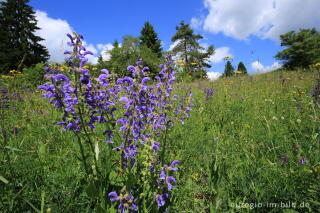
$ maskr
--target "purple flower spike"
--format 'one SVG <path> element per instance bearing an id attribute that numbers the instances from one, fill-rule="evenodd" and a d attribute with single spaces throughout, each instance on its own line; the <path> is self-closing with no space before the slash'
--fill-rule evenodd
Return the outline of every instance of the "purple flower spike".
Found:
<path id="1" fill-rule="evenodd" d="M 86 62 L 87 64 L 88 59 L 87 58 L 83 58 L 80 63 L 80 67 L 82 68 L 85 64 Z"/>
<path id="2" fill-rule="evenodd" d="M 107 82 L 108 75 L 108 71 L 106 70 L 103 71 L 102 69 L 101 72 L 105 72 L 107 74 L 103 74 L 99 75 L 99 76 L 97 80 L 102 87 L 107 87 L 109 84 L 108 80 Z"/>
<path id="3" fill-rule="evenodd" d="M 152 149 L 156 151 L 156 150 L 159 151 L 160 149 L 160 144 L 157 142 L 153 142 L 152 147 Z"/>
<path id="4" fill-rule="evenodd" d="M 84 46 L 80 46 L 79 49 L 79 51 L 86 51 L 86 48 Z"/>
<path id="5" fill-rule="evenodd" d="M 67 35 L 70 39 L 72 42 L 73 44 L 73 36 L 72 38 L 71 34 L 68 33 Z"/>
<path id="6" fill-rule="evenodd" d="M 133 74 L 137 71 L 136 70 L 134 66 L 130 65 L 127 67 L 127 70 Z"/>
<path id="7" fill-rule="evenodd" d="M 147 83 L 145 82 L 152 80 L 148 77 L 144 77 L 146 78 L 143 78 L 141 84 L 144 85 Z"/>
<path id="8" fill-rule="evenodd" d="M 89 84 L 90 80 L 86 77 L 85 76 L 81 76 L 80 78 L 80 82 L 84 84 Z"/>
<path id="9" fill-rule="evenodd" d="M 162 170 L 160 174 L 160 180 L 165 180 L 166 179 L 166 175 L 164 170 Z"/>
<path id="10" fill-rule="evenodd" d="M 124 102 L 127 103 L 129 101 L 127 97 L 125 95 L 123 98 L 122 96 L 119 100 L 120 102 Z"/>
<path id="11" fill-rule="evenodd" d="M 119 197 L 118 194 L 115 192 L 110 192 L 108 195 L 110 198 L 111 196 L 110 201 L 113 201 L 111 202 L 116 201 L 120 198 Z"/>
<path id="12" fill-rule="evenodd" d="M 169 192 L 173 187 L 174 186 L 170 183 L 176 183 L 176 181 L 174 177 L 170 176 L 168 177 L 167 178 L 166 182 L 167 184 Z"/>
<path id="13" fill-rule="evenodd" d="M 86 51 L 82 54 L 84 55 L 82 56 L 89 55 L 87 54 L 92 55 L 94 54 L 90 51 Z"/>
<path id="14" fill-rule="evenodd" d="M 108 75 L 109 73 L 110 72 L 106 69 L 101 69 L 101 73 L 102 72 Z"/>
<path id="15" fill-rule="evenodd" d="M 165 201 L 162 196 L 163 195 L 156 195 L 157 206 L 158 205 L 160 207 L 165 205 Z"/>
<path id="16" fill-rule="evenodd" d="M 171 164 L 169 168 L 169 170 L 174 171 L 178 171 L 178 169 L 179 168 L 175 167 L 175 165 L 180 163 L 180 161 L 178 160 L 174 160 Z"/>
<path id="17" fill-rule="evenodd" d="M 130 209 L 134 211 L 138 211 L 138 206 L 133 203 L 132 202 Z"/>

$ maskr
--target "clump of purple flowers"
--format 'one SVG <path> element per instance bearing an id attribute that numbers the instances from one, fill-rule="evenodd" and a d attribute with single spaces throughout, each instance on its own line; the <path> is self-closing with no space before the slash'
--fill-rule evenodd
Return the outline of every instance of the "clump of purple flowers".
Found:
<path id="1" fill-rule="evenodd" d="M 213 95 L 214 97 L 215 92 L 213 88 L 205 88 L 205 90 L 204 90 L 206 97 L 205 95 L 205 100 L 209 100 L 212 99 Z"/>
<path id="2" fill-rule="evenodd" d="M 115 192 L 111 192 L 107 195 L 110 197 L 110 201 L 115 202 L 115 201 L 119 201 L 120 203 L 118 206 L 118 211 L 121 213 L 129 212 L 138 211 L 138 206 L 134 203 L 138 200 L 134 198 L 132 194 L 126 193 L 128 194 L 121 194 L 119 195 Z"/>
<path id="3" fill-rule="evenodd" d="M 73 48 L 73 52 L 69 51 L 65 51 L 65 54 L 69 55 L 68 62 L 71 73 L 70 74 L 75 80 L 70 80 L 68 76 L 55 68 L 50 68 L 50 65 L 46 69 L 47 73 L 45 77 L 50 79 L 51 83 L 45 83 L 37 88 L 45 91 L 43 97 L 47 98 L 58 108 L 63 108 L 64 111 L 63 120 L 57 123 L 59 125 L 63 125 L 65 130 L 71 130 L 76 133 L 83 131 L 87 133 L 88 129 L 95 129 L 95 123 L 102 123 L 106 122 L 106 115 L 109 114 L 113 117 L 113 111 L 115 111 L 114 102 L 118 92 L 117 88 L 113 88 L 109 87 L 108 76 L 108 71 L 104 69 L 100 71 L 102 74 L 96 79 L 91 78 L 89 70 L 84 68 L 84 66 L 88 60 L 85 56 L 93 54 L 82 45 L 82 36 L 77 34 L 72 35 L 67 34 L 71 41 L 67 44 Z M 93 86 L 95 80 L 100 85 L 95 88 Z"/>
<path id="4" fill-rule="evenodd" d="M 145 175 L 156 177 L 157 171 L 161 170 L 157 184 L 152 187 L 157 188 L 163 184 L 162 180 L 166 183 L 168 187 L 166 192 L 154 196 L 158 206 L 163 206 L 166 202 L 164 201 L 170 197 L 167 191 L 172 190 L 172 183 L 176 182 L 173 176 L 167 177 L 163 176 L 168 169 L 176 171 L 177 167 L 174 166 L 180 161 L 174 161 L 169 167 L 161 165 L 165 158 L 165 152 L 167 144 L 166 140 L 161 144 L 161 136 L 165 134 L 168 129 L 174 126 L 175 121 L 179 120 L 182 122 L 189 114 L 192 104 L 190 103 L 192 95 L 190 91 L 187 97 L 181 97 L 176 108 L 173 107 L 178 96 L 172 94 L 176 71 L 174 72 L 170 58 L 166 58 L 166 63 L 160 66 L 161 70 L 156 78 L 157 83 L 153 86 L 148 84 L 151 80 L 145 73 L 149 68 L 143 66 L 140 59 L 135 66 L 130 66 L 126 69 L 131 72 L 133 78 L 127 77 L 121 78 L 117 80 L 116 84 L 121 86 L 121 96 L 119 99 L 124 111 L 122 115 L 116 122 L 119 126 L 119 130 L 123 139 L 121 145 L 114 149 L 120 151 L 121 161 L 121 169 L 131 171 L 136 170 L 136 164 L 140 165 L 149 165 L 142 169 L 149 172 Z M 148 153 L 143 155 L 142 163 L 138 155 L 149 149 L 151 150 Z M 170 113 L 174 108 L 176 113 Z"/>
<path id="5" fill-rule="evenodd" d="M 119 158 L 112 167 L 119 177 L 116 181 L 115 188 L 121 187 L 129 190 L 123 190 L 118 194 L 115 190 L 105 195 L 102 199 L 109 196 L 111 202 L 118 202 L 118 212 L 138 211 L 139 202 L 146 202 L 153 203 L 160 207 L 165 205 L 171 191 L 176 180 L 173 175 L 179 169 L 175 166 L 181 162 L 175 159 L 169 166 L 165 163 L 169 144 L 166 135 L 169 129 L 173 127 L 176 121 L 183 123 L 192 110 L 192 94 L 191 89 L 187 90 L 187 95 L 179 97 L 173 93 L 173 83 L 176 79 L 173 63 L 170 56 L 165 59 L 165 64 L 160 65 L 160 71 L 154 82 L 148 75 L 149 68 L 144 66 L 140 57 L 134 66 L 128 66 L 127 70 L 131 73 L 131 77 L 116 78 L 111 84 L 109 71 L 103 68 L 100 75 L 96 78 L 91 77 L 89 70 L 84 67 L 88 60 L 85 56 L 93 54 L 82 45 L 83 36 L 75 33 L 73 35 L 67 34 L 71 41 L 67 43 L 74 50 L 65 52 L 68 56 L 69 73 L 64 74 L 54 66 L 46 68 L 47 73 L 45 77 L 51 81 L 37 87 L 44 91 L 43 96 L 48 99 L 56 107 L 63 110 L 62 120 L 56 124 L 62 125 L 64 130 L 68 130 L 74 132 L 78 140 L 84 166 L 88 177 L 94 177 L 102 182 L 107 178 L 102 175 L 103 166 L 99 160 L 99 144 L 93 140 L 92 134 L 97 131 L 96 125 L 100 124 L 104 126 L 103 134 L 106 138 L 104 146 L 110 146 Z M 152 193 L 136 190 L 148 184 Z M 152 194 L 152 196 L 142 198 L 142 194 Z M 108 191 L 109 189 L 101 189 L 101 191 Z M 91 153 L 89 157 L 86 153 Z M 133 181 L 132 176 L 136 177 Z"/>

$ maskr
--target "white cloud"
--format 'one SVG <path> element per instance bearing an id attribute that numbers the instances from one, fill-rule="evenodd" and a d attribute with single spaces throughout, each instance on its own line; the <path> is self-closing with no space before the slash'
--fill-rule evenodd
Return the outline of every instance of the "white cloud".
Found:
<path id="1" fill-rule="evenodd" d="M 69 48 L 66 43 L 70 40 L 69 39 L 66 35 L 67 33 L 71 33 L 74 31 L 67 21 L 59 19 L 53 19 L 49 17 L 48 16 L 46 12 L 40 11 L 37 10 L 36 12 L 37 26 L 41 29 L 36 32 L 36 34 L 45 40 L 41 42 L 48 49 L 50 56 L 50 61 L 59 62 L 63 62 L 65 58 L 64 51 Z"/>
<path id="2" fill-rule="evenodd" d="M 172 51 L 175 46 L 177 46 L 177 45 L 180 41 L 181 40 L 176 40 L 175 42 L 170 45 L 168 51 Z"/>
<path id="3" fill-rule="evenodd" d="M 103 60 L 110 60 L 111 56 L 109 52 L 114 48 L 112 44 L 108 43 L 109 44 L 98 44 L 97 47 L 100 52 L 100 53 L 102 56 Z"/>
<path id="4" fill-rule="evenodd" d="M 47 13 L 42 11 L 37 10 L 36 13 L 37 25 L 40 29 L 35 34 L 39 36 L 44 39 L 41 43 L 48 49 L 50 56 L 50 61 L 55 62 L 63 62 L 66 57 L 64 53 L 65 50 L 71 50 L 67 43 L 70 39 L 66 36 L 67 32 L 71 34 L 74 30 L 67 21 L 59 19 L 54 19 L 49 17 Z M 86 49 L 91 51 L 95 55 L 86 55 L 90 63 L 96 64 L 98 60 L 98 55 L 102 53 L 103 59 L 107 60 L 111 56 L 107 52 L 113 48 L 111 44 L 99 44 L 96 46 L 92 44 L 88 44 L 84 40 L 83 45 Z"/>
<path id="5" fill-rule="evenodd" d="M 251 63 L 251 67 L 255 74 L 256 73 L 263 73 L 270 72 L 279 68 L 282 66 L 280 63 L 276 62 L 274 63 L 270 66 L 265 67 L 265 66 L 258 61 L 253 61 L 255 62 Z"/>
<path id="6" fill-rule="evenodd" d="M 209 60 L 214 63 L 218 63 L 222 62 L 225 56 L 232 56 L 229 51 L 230 51 L 230 48 L 228 47 L 221 47 L 216 49 L 215 48 L 215 52 L 214 55 L 211 56 Z"/>
<path id="7" fill-rule="evenodd" d="M 291 30 L 298 30 L 301 28 L 310 28 L 315 27 L 320 30 L 320 23 L 319 0 L 275 0 L 271 1 L 263 0 L 205 0 L 204 5 L 208 10 L 208 15 L 202 20 L 198 20 L 202 18 L 192 18 L 190 23 L 194 22 L 195 25 L 203 23 L 203 29 L 212 33 L 219 33 L 221 32 L 228 36 L 242 40 L 246 39 L 251 35 L 255 35 L 264 38 L 269 38 L 275 40 L 279 40 L 279 35 L 287 32 Z"/>
<path id="8" fill-rule="evenodd" d="M 218 72 L 207 72 L 207 77 L 208 75 L 209 80 L 215 80 L 219 78 L 222 74 Z"/>
<path id="9" fill-rule="evenodd" d="M 196 29 L 201 28 L 203 24 L 203 18 L 197 18 L 193 17 L 191 20 L 190 25 L 191 28 Z"/>

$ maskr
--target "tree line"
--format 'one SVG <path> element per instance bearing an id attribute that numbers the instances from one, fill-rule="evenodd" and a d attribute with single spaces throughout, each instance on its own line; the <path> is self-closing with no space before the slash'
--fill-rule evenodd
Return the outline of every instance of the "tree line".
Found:
<path id="1" fill-rule="evenodd" d="M 160 40 L 152 25 L 147 20 L 144 24 L 139 37 L 134 37 L 130 35 L 123 36 L 121 46 L 117 40 L 113 44 L 113 49 L 108 52 L 110 55 L 110 60 L 104 61 L 100 54 L 97 67 L 99 68 L 105 68 L 109 69 L 111 73 L 116 74 L 121 77 L 131 74 L 126 69 L 128 65 L 134 64 L 139 56 L 141 57 L 144 64 L 150 68 L 148 72 L 149 76 L 152 77 L 156 76 L 159 71 L 159 65 L 163 63 L 164 57 L 171 55 L 178 61 L 177 65 L 183 68 L 184 73 L 188 75 L 193 79 L 206 78 L 207 69 L 211 67 L 209 59 L 214 53 L 214 46 L 212 45 L 206 49 L 199 44 L 198 40 L 204 38 L 200 35 L 195 33 L 189 26 L 189 24 L 185 24 L 182 20 L 179 26 L 176 27 L 176 32 L 171 40 L 176 44 L 171 51 L 163 51 Z"/>
<path id="2" fill-rule="evenodd" d="M 213 44 L 206 48 L 202 47 L 199 43 L 203 36 L 194 32 L 189 25 L 181 21 L 176 28 L 176 32 L 170 40 L 176 44 L 171 51 L 163 51 L 161 42 L 153 26 L 147 20 L 144 24 L 139 37 L 128 35 L 124 36 L 121 43 L 114 41 L 113 48 L 109 53 L 111 57 L 106 62 L 100 54 L 98 62 L 97 68 L 107 68 L 112 73 L 120 77 L 128 74 L 126 67 L 135 63 L 140 56 L 143 60 L 144 65 L 150 68 L 149 73 L 150 77 L 154 77 L 159 70 L 158 67 L 167 55 L 173 55 L 176 63 L 182 74 L 192 79 L 206 78 L 208 69 L 211 68 L 210 61 L 210 57 L 216 52 Z M 28 4 L 29 0 L 9 0 L 0 2 L 0 74 L 5 74 L 12 70 L 22 71 L 23 68 L 42 62 L 47 62 L 49 58 L 48 50 L 39 43 L 44 39 L 35 35 L 35 31 L 39 30 L 33 9 Z M 312 29 L 301 29 L 300 32 L 291 31 L 280 36 L 281 46 L 286 47 L 283 51 L 278 52 L 275 56 L 276 59 L 281 60 L 286 68 L 292 69 L 309 66 L 320 62 L 320 33 L 314 28 Z M 247 74 L 247 71 L 242 61 L 235 72 L 230 60 L 227 59 L 224 76 L 232 76 L 238 73 Z"/>

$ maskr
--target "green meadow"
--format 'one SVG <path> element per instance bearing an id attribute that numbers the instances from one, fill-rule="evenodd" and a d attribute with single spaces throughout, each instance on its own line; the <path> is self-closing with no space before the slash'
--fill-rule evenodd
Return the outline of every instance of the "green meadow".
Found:
<path id="1" fill-rule="evenodd" d="M 224 78 L 214 81 L 197 81 L 190 83 L 175 83 L 176 93 L 183 93 L 191 87 L 194 99 L 192 111 L 184 123 L 177 123 L 175 127 L 168 132 L 167 139 L 169 147 L 166 151 L 167 158 L 180 160 L 179 170 L 176 174 L 177 183 L 173 189 L 168 212 L 320 212 L 320 107 L 310 95 L 320 73 L 315 71 L 306 72 L 298 71 L 277 71 L 265 74 Z M 18 89 L 14 79 L 1 79 L 0 174 L 0 212 L 92 212 L 93 201 L 90 196 L 91 192 L 79 154 L 79 149 L 76 138 L 71 131 L 64 131 L 55 123 L 61 120 L 62 111 L 55 108 L 45 99 L 41 97 L 41 92 L 29 88 Z M 99 141 L 100 157 L 109 156 L 110 148 L 98 135 L 95 140 Z M 207 96 L 206 89 L 213 89 L 215 94 Z M 111 160 L 105 158 L 102 162 L 112 164 Z"/>

